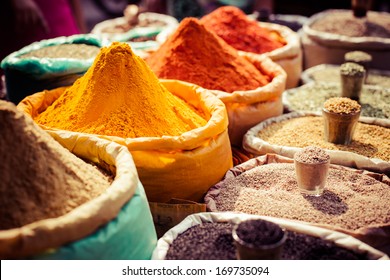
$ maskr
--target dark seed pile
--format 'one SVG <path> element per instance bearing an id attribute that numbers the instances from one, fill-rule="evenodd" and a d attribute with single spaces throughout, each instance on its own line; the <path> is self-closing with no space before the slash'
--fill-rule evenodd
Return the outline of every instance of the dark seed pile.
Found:
<path id="1" fill-rule="evenodd" d="M 165 259 L 170 260 L 229 260 L 236 260 L 236 251 L 231 233 L 234 225 L 229 223 L 205 223 L 203 224 L 194 226 L 188 229 L 177 237 L 170 246 Z M 305 234 L 287 231 L 287 239 L 282 252 L 282 259 L 287 260 L 336 260 L 347 259 L 351 260 L 368 258 L 367 254 L 363 253 L 357 253 L 351 250 L 340 247 L 332 242 L 317 237 L 311 236 Z"/>
<path id="2" fill-rule="evenodd" d="M 248 244 L 250 244 L 256 247 L 260 247 L 266 245 L 274 244 L 280 241 L 283 237 L 284 233 L 282 229 L 277 224 L 264 220 L 259 219 L 255 220 L 248 220 L 240 223 L 236 230 L 237 236 L 243 241 Z"/>

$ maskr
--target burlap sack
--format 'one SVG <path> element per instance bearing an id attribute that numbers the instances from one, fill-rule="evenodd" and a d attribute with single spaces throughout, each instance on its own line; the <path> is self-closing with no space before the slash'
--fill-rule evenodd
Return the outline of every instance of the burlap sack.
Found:
<path id="1" fill-rule="evenodd" d="M 147 137 L 133 138 L 123 138 L 111 136 L 95 135 L 99 137 L 116 142 L 127 147 L 132 154 L 141 181 L 145 189 L 149 202 L 166 202 L 173 198 L 184 199 L 199 202 L 210 187 L 221 179 L 225 173 L 232 165 L 232 154 L 227 131 L 228 121 L 226 110 L 222 102 L 208 91 L 191 84 L 174 80 L 162 80 L 162 84 L 172 93 L 181 98 L 194 107 L 204 111 L 209 117 L 208 123 L 204 126 L 184 133 L 179 136 Z M 61 95 L 63 88 L 52 91 L 45 91 L 26 97 L 17 107 L 32 117 L 43 111 Z M 67 132 L 43 127 L 51 134 L 61 138 L 66 137 Z M 75 133 L 81 136 L 86 134 L 80 133 Z"/>
<path id="2" fill-rule="evenodd" d="M 46 219 L 29 224 L 22 227 L 6 230 L 0 230 L 0 259 L 9 258 L 65 259 L 149 259 L 157 240 L 148 204 L 131 155 L 126 148 L 115 143 L 88 136 L 62 132 L 62 137 L 55 137 L 63 146 L 79 157 L 92 161 L 115 174 L 115 178 L 111 185 L 104 193 L 64 215 L 57 218 Z"/>
<path id="3" fill-rule="evenodd" d="M 259 26 L 269 30 L 278 32 L 286 41 L 286 45 L 280 48 L 274 50 L 263 54 L 268 57 L 283 68 L 287 74 L 286 87 L 287 89 L 296 87 L 298 85 L 300 77 L 302 70 L 302 52 L 300 38 L 298 34 L 286 26 L 281 25 L 272 23 L 259 22 Z M 239 51 L 240 54 L 245 54 L 249 56 L 258 56 L 258 54 Z"/>
<path id="4" fill-rule="evenodd" d="M 306 223 L 340 232 L 342 232 L 352 236 L 390 255 L 390 224 L 372 225 L 360 228 L 356 230 L 349 230 L 329 224 L 318 224 L 305 220 Z M 234 167 L 227 172 L 223 180 L 211 188 L 205 197 L 205 200 L 208 210 L 213 212 L 218 211 L 216 206 L 215 199 L 219 195 L 221 188 L 224 188 L 224 181 L 235 177 L 258 166 L 273 163 L 294 163 L 292 159 L 273 154 L 267 154 L 250 160 L 238 166 Z M 367 171 L 357 170 L 342 166 L 334 165 L 335 168 L 352 170 L 358 174 L 365 174 L 385 184 L 390 186 L 390 178 L 384 175 Z"/>
<path id="5" fill-rule="evenodd" d="M 366 252 L 369 259 L 375 259 L 386 260 L 390 259 L 387 255 L 358 240 L 351 236 L 328 229 L 318 227 L 301 222 L 290 220 L 264 216 L 252 215 L 227 212 L 223 212 L 219 213 L 200 213 L 189 216 L 179 224 L 166 233 L 163 237 L 158 240 L 157 246 L 153 252 L 152 259 L 157 260 L 164 260 L 170 246 L 177 236 L 193 226 L 208 222 L 218 223 L 219 222 L 229 222 L 235 224 L 250 219 L 263 219 L 277 224 L 288 230 L 317 237 L 326 240 L 331 241 L 341 247 L 361 253 Z"/>
<path id="6" fill-rule="evenodd" d="M 275 145 L 267 142 L 258 137 L 258 132 L 271 124 L 294 118 L 306 116 L 321 116 L 317 113 L 307 112 L 295 112 L 287 114 L 281 116 L 269 119 L 260 123 L 252 128 L 244 135 L 243 146 L 245 150 L 256 155 L 263 155 L 268 153 L 272 153 L 291 158 L 293 158 L 295 153 L 302 148 Z M 368 170 L 385 174 L 390 175 L 390 162 L 375 158 L 369 158 L 352 152 L 332 150 L 326 150 L 329 154 L 331 158 L 331 163 L 355 168 Z M 390 129 L 390 121 L 385 119 L 381 119 L 362 117 L 358 121 L 368 124 L 373 124 L 385 127 Z"/>
<path id="7" fill-rule="evenodd" d="M 388 70 L 388 62 L 390 59 L 390 38 L 368 37 L 352 37 L 325 32 L 318 31 L 311 28 L 312 24 L 319 19 L 331 13 L 344 12 L 346 10 L 328 10 L 314 15 L 303 25 L 301 36 L 303 50 L 304 64 L 304 70 L 319 64 L 342 64 L 344 61 L 344 54 L 351 51 L 363 51 L 369 53 L 373 58 L 371 65 L 372 68 L 383 70 Z M 378 14 L 378 12 L 369 11 L 368 13 L 373 15 Z"/>

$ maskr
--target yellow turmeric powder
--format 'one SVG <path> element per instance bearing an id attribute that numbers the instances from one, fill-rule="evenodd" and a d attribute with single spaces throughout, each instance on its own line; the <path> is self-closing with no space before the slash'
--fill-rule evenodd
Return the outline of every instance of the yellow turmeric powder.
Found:
<path id="1" fill-rule="evenodd" d="M 207 121 L 192 109 L 186 102 L 170 93 L 160 82 L 144 61 L 133 53 L 129 45 L 122 43 L 114 43 L 109 47 L 103 48 L 88 71 L 69 88 L 46 110 L 35 118 L 38 123 L 49 127 L 72 131 L 113 136 L 118 136 L 124 138 L 173 136 L 180 135 L 185 132 L 205 125 Z"/>

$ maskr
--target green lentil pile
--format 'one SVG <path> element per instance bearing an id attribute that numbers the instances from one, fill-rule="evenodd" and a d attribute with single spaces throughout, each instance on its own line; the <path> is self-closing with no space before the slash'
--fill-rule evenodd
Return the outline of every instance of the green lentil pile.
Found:
<path id="1" fill-rule="evenodd" d="M 88 59 L 96 57 L 100 50 L 100 48 L 96 46 L 84 44 L 62 44 L 58 45 L 47 46 L 40 48 L 19 56 L 19 58 L 33 58 L 31 57 L 40 58 L 65 58 L 84 59 Z"/>
<path id="2" fill-rule="evenodd" d="M 341 89 L 339 85 L 324 83 L 307 84 L 299 88 L 287 91 L 284 94 L 285 101 L 290 110 L 299 111 L 314 111 L 318 112 L 322 110 L 324 102 L 330 98 L 335 97 L 339 97 L 341 93 Z M 363 87 L 360 99 L 361 111 L 361 116 L 390 119 L 390 90 L 385 88 Z"/>
<path id="3" fill-rule="evenodd" d="M 371 158 L 378 158 L 386 161 L 390 161 L 390 129 L 381 126 L 358 123 L 354 135 L 354 137 L 350 145 L 333 144 L 324 140 L 324 131 L 323 118 L 318 116 L 305 116 L 282 121 L 278 123 L 274 123 L 259 131 L 258 136 L 265 141 L 271 144 L 285 146 L 296 147 L 317 146 L 325 149 L 347 151 L 356 153 Z"/>

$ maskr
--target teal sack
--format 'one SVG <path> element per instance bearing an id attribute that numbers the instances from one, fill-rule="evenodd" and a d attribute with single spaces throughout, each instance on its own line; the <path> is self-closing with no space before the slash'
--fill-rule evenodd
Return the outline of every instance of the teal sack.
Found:
<path id="1" fill-rule="evenodd" d="M 157 237 L 143 186 L 140 182 L 136 192 L 129 202 L 123 207 L 117 217 L 94 233 L 80 240 L 42 254 L 33 256 L 32 259 L 75 259 L 79 260 L 83 259 L 102 260 L 141 260 L 150 259 L 153 251 L 157 243 Z"/>
<path id="2" fill-rule="evenodd" d="M 85 44 L 100 47 L 104 46 L 106 41 L 97 36 L 89 34 L 85 35 L 75 35 L 67 37 L 60 37 L 52 39 L 39 41 L 31 44 L 7 56 L 1 63 L 1 68 L 4 68 L 7 95 L 8 99 L 16 104 L 20 102 L 24 97 L 43 90 L 72 85 L 75 81 L 84 74 L 93 63 L 95 56 L 87 59 L 67 58 L 54 58 L 20 57 L 20 56 L 36 50 L 51 46 L 66 44 Z"/>

